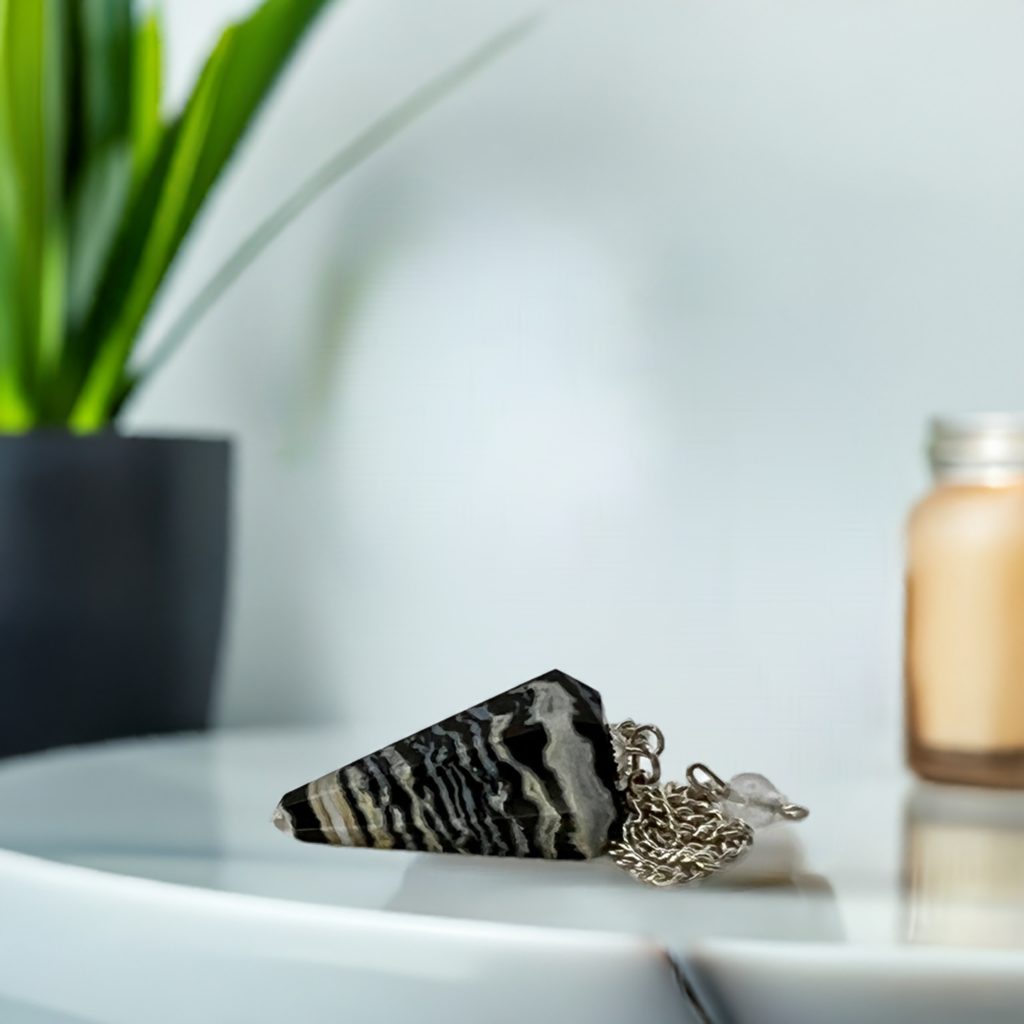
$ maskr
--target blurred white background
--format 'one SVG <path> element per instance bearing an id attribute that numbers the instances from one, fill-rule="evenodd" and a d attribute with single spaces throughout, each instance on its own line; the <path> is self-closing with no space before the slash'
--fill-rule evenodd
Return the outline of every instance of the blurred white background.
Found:
<path id="1" fill-rule="evenodd" d="M 932 412 L 1024 407 L 1024 6 L 1017 0 L 580 0 L 550 4 L 540 29 L 307 212 L 235 286 L 130 410 L 134 432 L 228 432 L 240 440 L 234 586 L 222 671 L 220 718 L 225 724 L 386 721 L 398 736 L 555 666 L 601 689 L 610 713 L 660 722 L 683 757 L 701 757 L 701 723 L 728 719 L 742 735 L 803 750 L 807 765 L 843 766 L 866 743 L 881 761 L 900 758 L 901 530 L 908 506 L 925 487 L 923 423 Z M 536 3 L 511 0 L 349 0 L 328 10 L 226 176 L 149 327 L 152 339 L 262 216 L 373 117 Z M 250 6 L 233 0 L 169 0 L 170 89 L 179 96 L 223 21 Z M 719 770 L 772 769 L 735 760 Z"/>

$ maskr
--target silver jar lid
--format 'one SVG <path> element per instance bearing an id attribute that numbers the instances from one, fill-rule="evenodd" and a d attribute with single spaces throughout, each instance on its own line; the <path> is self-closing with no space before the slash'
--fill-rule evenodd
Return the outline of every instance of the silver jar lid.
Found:
<path id="1" fill-rule="evenodd" d="M 930 424 L 928 454 L 933 471 L 938 479 L 1014 476 L 1024 474 L 1024 413 L 980 413 L 967 415 L 935 417 Z"/>

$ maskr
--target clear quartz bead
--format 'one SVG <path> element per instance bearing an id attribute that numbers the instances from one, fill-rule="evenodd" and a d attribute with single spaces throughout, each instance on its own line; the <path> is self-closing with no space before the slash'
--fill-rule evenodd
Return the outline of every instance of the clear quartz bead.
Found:
<path id="1" fill-rule="evenodd" d="M 788 818 L 782 811 L 784 806 L 790 806 L 788 801 L 765 776 L 757 773 L 743 773 L 735 776 L 729 781 L 727 789 L 721 799 L 721 806 L 727 817 L 739 818 L 756 830 L 762 829 Z"/>

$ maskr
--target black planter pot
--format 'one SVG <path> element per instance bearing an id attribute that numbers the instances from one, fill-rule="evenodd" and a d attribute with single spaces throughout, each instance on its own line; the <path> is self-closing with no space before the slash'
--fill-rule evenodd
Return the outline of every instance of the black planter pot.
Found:
<path id="1" fill-rule="evenodd" d="M 0 439 L 0 756 L 117 737 L 204 728 L 208 722 L 224 604 L 229 508 L 230 445 L 227 441 L 120 437 L 112 433 L 83 437 L 57 432 L 42 432 Z"/>

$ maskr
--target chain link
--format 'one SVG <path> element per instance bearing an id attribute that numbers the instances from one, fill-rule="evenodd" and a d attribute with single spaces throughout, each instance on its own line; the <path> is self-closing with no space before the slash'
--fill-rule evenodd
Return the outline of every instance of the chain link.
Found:
<path id="1" fill-rule="evenodd" d="M 687 773 L 687 785 L 660 782 L 660 755 L 664 748 L 663 734 L 657 727 L 627 720 L 610 727 L 619 774 L 619 788 L 623 790 L 628 811 L 621 840 L 612 844 L 608 851 L 614 862 L 643 884 L 656 887 L 672 887 L 695 881 L 724 868 L 746 852 L 753 840 L 752 828 L 742 820 L 727 818 L 719 803 L 728 786 L 703 764 L 692 765 Z"/>

